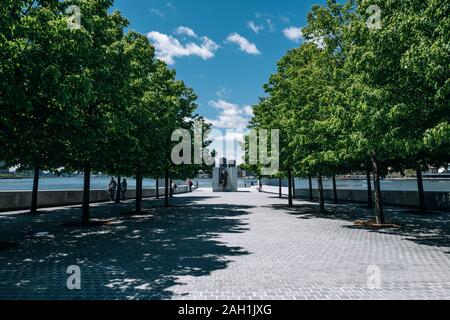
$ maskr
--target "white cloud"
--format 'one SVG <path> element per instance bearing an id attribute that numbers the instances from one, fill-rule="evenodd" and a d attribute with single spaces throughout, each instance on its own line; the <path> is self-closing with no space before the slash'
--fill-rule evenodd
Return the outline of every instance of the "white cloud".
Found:
<path id="1" fill-rule="evenodd" d="M 223 137 L 218 139 L 218 141 L 235 142 L 233 141 L 240 142 L 244 142 L 244 134 L 245 133 L 239 132 L 244 130 L 242 130 L 229 130 L 231 131 L 227 131 Z"/>
<path id="2" fill-rule="evenodd" d="M 212 140 L 212 144 L 210 146 L 210 150 L 215 150 L 216 154 L 216 161 L 221 158 L 225 157 L 229 160 L 236 160 L 238 165 L 244 163 L 244 157 L 245 153 L 242 149 L 241 145 L 244 141 L 244 135 L 249 131 L 242 129 L 231 129 L 223 130 L 215 129 L 214 132 L 207 137 Z"/>
<path id="3" fill-rule="evenodd" d="M 220 110 L 219 116 L 215 120 L 208 119 L 204 119 L 213 125 L 214 130 L 218 135 L 214 134 L 214 141 L 212 147 L 217 153 L 218 158 L 223 156 L 236 160 L 238 164 L 243 163 L 244 152 L 241 147 L 240 143 L 244 141 L 244 135 L 248 131 L 247 127 L 253 114 L 251 106 L 246 105 L 241 107 L 238 105 L 222 99 L 214 101 L 210 101 L 209 105 Z"/>
<path id="4" fill-rule="evenodd" d="M 232 90 L 228 88 L 221 86 L 217 92 L 216 91 L 216 96 L 222 99 L 228 97 L 232 92 Z"/>
<path id="5" fill-rule="evenodd" d="M 267 20 L 266 18 L 266 23 L 269 31 L 272 32 L 276 31 L 275 30 L 275 26 L 272 20 L 273 19 L 268 18 Z"/>
<path id="6" fill-rule="evenodd" d="M 284 15 L 279 15 L 279 18 L 283 24 L 287 24 L 290 23 L 290 18 Z"/>
<path id="7" fill-rule="evenodd" d="M 247 24 L 248 28 L 250 28 L 253 32 L 257 34 L 264 29 L 264 27 L 263 25 L 259 25 L 257 24 L 253 21 L 248 21 Z"/>
<path id="8" fill-rule="evenodd" d="M 151 14 L 161 17 L 159 18 L 164 18 L 165 16 L 163 12 L 157 9 L 153 9 L 155 8 L 151 9 L 150 8 L 150 13 L 153 13 Z"/>
<path id="9" fill-rule="evenodd" d="M 191 37 L 197 38 L 198 37 L 197 35 L 191 28 L 183 26 L 179 26 L 176 30 L 175 33 L 179 35 L 185 35 Z"/>
<path id="10" fill-rule="evenodd" d="M 247 105 L 243 109 L 236 104 L 231 103 L 222 99 L 217 100 L 209 102 L 209 105 L 220 110 L 220 113 L 217 119 L 213 120 L 209 119 L 208 120 L 214 127 L 219 128 L 235 128 L 244 129 L 248 126 L 251 116 L 251 114 Z"/>
<path id="11" fill-rule="evenodd" d="M 251 21 L 247 22 L 247 26 L 254 32 L 258 34 L 261 30 L 266 30 L 270 32 L 274 32 L 276 28 L 274 21 L 274 16 L 270 14 L 264 13 L 256 13 L 255 16 L 255 21 Z"/>
<path id="12" fill-rule="evenodd" d="M 317 47 L 323 49 L 325 46 L 324 38 L 322 37 L 315 37 L 311 40 L 308 40 L 308 42 L 311 42 L 317 45 Z"/>
<path id="13" fill-rule="evenodd" d="M 290 28 L 286 28 L 283 30 L 283 34 L 289 39 L 296 42 L 301 42 L 299 41 L 303 38 L 302 29 L 303 28 L 295 27 L 288 27 Z"/>
<path id="14" fill-rule="evenodd" d="M 234 43 L 238 45 L 239 45 L 240 49 L 245 52 L 252 55 L 258 55 L 262 53 L 257 49 L 256 45 L 252 43 L 237 33 L 231 33 L 227 38 L 226 42 L 229 43 Z"/>
<path id="15" fill-rule="evenodd" d="M 248 106 L 244 106 L 244 111 L 247 116 L 252 117 L 254 116 L 253 109 L 252 107 L 247 105 Z"/>
<path id="16" fill-rule="evenodd" d="M 304 37 L 303 36 L 302 28 L 298 27 L 288 27 L 290 28 L 286 28 L 283 30 L 283 34 L 289 39 L 296 42 L 300 42 Z M 324 48 L 325 46 L 324 39 L 321 37 L 315 37 L 311 39 L 305 41 L 316 44 L 318 48 Z"/>
<path id="17" fill-rule="evenodd" d="M 200 43 L 190 42 L 186 44 L 182 44 L 179 40 L 172 36 L 155 31 L 147 33 L 147 36 L 154 46 L 156 50 L 156 57 L 164 61 L 170 65 L 174 64 L 177 57 L 197 56 L 205 60 L 213 58 L 216 52 L 220 47 L 219 45 L 207 37 L 195 37 Z M 191 29 L 186 27 L 182 27 L 185 34 L 190 30 L 194 34 L 196 33 Z"/>

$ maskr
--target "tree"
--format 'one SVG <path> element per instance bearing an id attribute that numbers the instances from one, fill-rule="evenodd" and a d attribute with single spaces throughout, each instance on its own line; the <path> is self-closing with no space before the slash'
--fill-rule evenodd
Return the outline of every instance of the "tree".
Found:
<path id="1" fill-rule="evenodd" d="M 50 0 L 37 2 L 33 1 L 8 1 L 2 8 L 1 15 L 9 17 L 2 20 L 1 34 L 3 55 L 1 71 L 5 84 L 1 88 L 2 123 L 4 127 L 2 140 L 11 152 L 4 152 L 5 161 L 10 165 L 19 165 L 23 169 L 34 169 L 34 177 L 31 210 L 32 214 L 37 212 L 37 200 L 39 172 L 44 169 L 53 169 L 63 163 L 66 155 L 65 140 L 67 136 L 67 127 L 73 120 L 68 88 L 70 69 L 66 63 L 68 58 L 72 55 L 72 43 L 66 40 L 72 32 L 67 27 L 67 18 L 64 14 L 65 4 Z"/>
<path id="2" fill-rule="evenodd" d="M 402 171 L 409 167 L 417 169 L 420 204 L 424 208 L 424 195 L 420 169 L 428 164 L 443 165 L 448 163 L 449 88 L 448 84 L 449 42 L 448 5 L 436 0 L 402 2 L 386 0 L 374 1 L 348 1 L 344 3 L 328 0 L 326 6 L 314 5 L 308 16 L 308 25 L 301 31 L 306 40 L 299 48 L 290 51 L 278 62 L 278 69 L 265 87 L 268 97 L 263 98 L 256 107 L 252 126 L 258 128 L 282 128 L 282 156 L 285 174 L 297 176 L 318 175 L 320 210 L 325 211 L 322 177 L 364 168 L 368 177 L 368 201 L 371 205 L 371 195 L 370 173 L 374 172 L 375 198 L 375 216 L 379 224 L 385 223 L 382 201 L 380 179 L 389 167 Z M 375 4 L 383 9 L 381 25 L 375 27 L 368 23 L 368 10 Z"/>
<path id="3" fill-rule="evenodd" d="M 271 113 L 265 115 L 273 118 L 271 127 L 282 128 L 282 147 L 281 156 L 284 162 L 289 182 L 293 176 L 318 175 L 320 211 L 325 212 L 324 194 L 322 180 L 323 174 L 332 173 L 339 162 L 338 155 L 335 151 L 336 143 L 334 139 L 339 133 L 339 127 L 333 116 L 331 108 L 335 107 L 329 97 L 332 92 L 331 88 L 333 84 L 333 69 L 329 67 L 328 59 L 323 50 L 313 43 L 304 43 L 300 48 L 289 51 L 286 56 L 282 58 L 278 64 L 278 73 L 272 76 L 266 88 L 269 97 L 265 102 L 271 102 Z M 261 108 L 257 106 L 255 113 L 260 119 Z M 289 194 L 289 205 L 292 205 L 292 190 Z M 289 188 L 293 187 L 291 182 Z"/>
<path id="4" fill-rule="evenodd" d="M 317 47 L 315 57 L 305 66 L 305 70 L 311 69 L 312 75 L 305 80 L 299 77 L 300 86 L 301 90 L 311 91 L 304 101 L 306 101 L 304 111 L 299 120 L 304 129 L 304 137 L 299 139 L 300 143 L 309 144 L 307 151 L 304 155 L 304 163 L 309 174 L 318 172 L 319 199 L 321 212 L 324 212 L 323 184 L 322 179 L 323 175 L 333 176 L 333 191 L 335 203 L 337 199 L 337 191 L 335 179 L 336 174 L 344 172 L 349 169 L 349 164 L 354 163 L 358 155 L 353 152 L 351 143 L 346 139 L 351 133 L 349 129 L 352 115 L 348 112 L 346 97 L 344 93 L 346 84 L 344 80 L 346 75 L 343 67 L 347 56 L 345 31 L 354 19 L 352 12 L 353 5 L 352 0 L 342 4 L 333 0 L 329 0 L 325 6 L 314 5 L 308 16 L 308 25 L 302 30 L 307 42 L 313 43 Z"/>
<path id="5" fill-rule="evenodd" d="M 6 80 L 0 84 L 0 122 L 2 126 L 0 152 L 7 165 L 20 165 L 24 168 L 35 167 L 35 177 L 32 211 L 36 210 L 39 173 L 40 169 L 53 169 L 63 167 L 65 171 L 84 171 L 82 224 L 89 225 L 90 177 L 92 171 L 107 173 L 120 176 L 136 175 L 137 185 L 136 211 L 141 212 L 142 194 L 142 180 L 144 176 L 160 176 L 171 171 L 174 177 L 193 173 L 199 166 L 177 168 L 171 162 L 170 155 L 173 144 L 170 139 L 173 131 L 179 128 L 190 128 L 192 120 L 201 120 L 204 126 L 208 127 L 200 117 L 194 113 L 196 96 L 193 90 L 175 78 L 175 72 L 154 57 L 154 49 L 146 37 L 135 32 L 124 33 L 124 28 L 129 24 L 119 12 L 108 13 L 113 0 L 98 0 L 62 1 L 57 0 L 35 1 L 30 0 L 14 1 L 6 0 L 0 9 L 0 75 Z M 78 7 L 81 14 L 81 24 L 73 26 L 69 23 L 71 12 L 78 12 Z"/>
<path id="6" fill-rule="evenodd" d="M 449 77 L 446 71 L 450 62 L 449 36 L 450 26 L 448 17 L 450 12 L 449 6 L 440 1 L 412 1 L 409 5 L 402 8 L 398 22 L 404 40 L 408 46 L 402 57 L 401 64 L 403 72 L 408 76 L 407 81 L 403 81 L 406 88 L 404 96 L 409 104 L 416 105 L 414 116 L 416 120 L 413 128 L 411 143 L 409 149 L 408 159 L 415 160 L 415 168 L 417 172 L 420 210 L 425 211 L 426 207 L 422 177 L 422 169 L 430 165 L 445 166 L 449 163 L 448 149 L 443 148 L 445 155 L 434 152 L 434 146 L 427 144 L 429 133 L 445 127 L 449 117 L 449 95 L 450 91 L 448 85 Z M 436 141 L 437 145 L 441 144 Z"/>
<path id="7" fill-rule="evenodd" d="M 172 163 L 171 156 L 172 150 L 176 143 L 171 140 L 172 134 L 175 130 L 182 129 L 191 130 L 193 121 L 198 118 L 194 113 L 197 107 L 195 103 L 197 97 L 191 88 L 187 87 L 184 82 L 176 79 L 176 74 L 174 70 L 170 70 L 165 63 L 161 61 L 157 61 L 156 66 L 151 78 L 151 88 L 146 96 L 147 101 L 152 104 L 157 124 L 156 130 L 154 131 L 155 143 L 158 148 L 153 150 L 153 158 L 152 169 L 147 172 L 156 178 L 163 176 L 165 181 L 165 186 L 166 190 L 165 194 L 164 205 L 169 207 L 169 179 L 177 177 L 179 167 Z"/>
<path id="8" fill-rule="evenodd" d="M 354 131 L 359 137 L 354 141 L 365 149 L 364 153 L 371 156 L 375 174 L 376 209 L 378 223 L 384 223 L 382 207 L 379 171 L 384 170 L 383 166 L 400 163 L 409 164 L 418 171 L 420 203 L 424 207 L 423 187 L 420 178 L 422 166 L 431 161 L 426 149 L 422 143 L 424 133 L 430 128 L 440 123 L 448 105 L 437 103 L 437 88 L 445 88 L 445 76 L 440 72 L 438 84 L 427 82 L 426 72 L 418 71 L 418 67 L 424 65 L 422 59 L 418 64 L 415 57 L 417 49 L 427 42 L 427 47 L 439 34 L 441 39 L 435 43 L 445 50 L 440 42 L 449 35 L 443 33 L 445 22 L 430 19 L 449 12 L 448 8 L 433 1 L 412 1 L 408 3 L 387 1 L 377 1 L 378 5 L 383 8 L 382 29 L 372 30 L 365 25 L 365 11 L 370 1 L 359 1 L 356 11 L 360 18 L 353 23 L 348 35 L 352 42 L 346 66 L 351 74 L 349 86 L 353 103 L 354 123 Z M 436 56 L 429 52 L 431 57 L 438 57 L 438 62 L 430 62 L 430 66 L 445 62 L 440 53 Z M 427 17 L 430 11 L 435 14 Z"/>
<path id="9" fill-rule="evenodd" d="M 80 30 L 73 30 L 73 37 L 77 38 L 79 33 L 86 39 L 88 43 L 73 41 L 75 56 L 68 62 L 74 67 L 73 92 L 72 99 L 74 116 L 75 120 L 70 124 L 70 131 L 71 137 L 67 143 L 70 156 L 70 167 L 84 172 L 83 202 L 82 211 L 82 225 L 88 225 L 90 220 L 90 181 L 91 171 L 97 169 L 103 169 L 104 155 L 112 150 L 104 150 L 107 146 L 107 132 L 109 125 L 109 121 L 117 111 L 115 100 L 124 89 L 123 84 L 115 71 L 117 54 L 117 49 L 123 39 L 123 29 L 128 24 L 119 12 L 107 13 L 113 1 L 105 0 L 82 0 L 77 3 L 82 13 L 82 22 Z"/>
<path id="10" fill-rule="evenodd" d="M 134 32 L 129 32 L 116 46 L 114 51 L 116 55 L 113 62 L 116 67 L 114 69 L 117 89 L 112 104 L 114 106 L 108 114 L 108 125 L 106 129 L 106 145 L 102 171 L 114 175 L 136 176 L 136 212 L 141 212 L 142 194 L 142 180 L 145 173 L 147 159 L 151 159 L 156 147 L 155 131 L 158 125 L 154 113 L 154 104 L 149 102 L 146 98 L 147 91 L 151 89 L 151 74 L 155 69 L 154 50 L 146 37 Z M 120 201 L 120 186 L 117 191 L 117 201 Z"/>

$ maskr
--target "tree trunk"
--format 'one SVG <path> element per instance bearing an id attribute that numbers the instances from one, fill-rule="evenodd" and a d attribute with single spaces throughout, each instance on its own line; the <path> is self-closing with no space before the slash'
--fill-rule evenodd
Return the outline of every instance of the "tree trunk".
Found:
<path id="1" fill-rule="evenodd" d="M 156 199 L 160 199 L 159 188 L 159 178 L 157 178 L 156 181 Z"/>
<path id="2" fill-rule="evenodd" d="M 321 213 L 325 213 L 325 202 L 324 198 L 323 181 L 322 176 L 320 173 L 318 176 L 318 182 L 319 200 L 319 209 Z"/>
<path id="3" fill-rule="evenodd" d="M 90 190 L 91 166 L 90 162 L 86 162 L 85 164 L 84 173 L 84 179 L 83 194 L 82 215 L 82 224 L 84 225 L 88 225 L 90 220 Z"/>
<path id="4" fill-rule="evenodd" d="M 333 174 L 333 199 L 335 204 L 339 203 L 338 202 L 337 186 L 336 179 L 336 175 Z"/>
<path id="5" fill-rule="evenodd" d="M 424 190 L 423 179 L 422 170 L 420 166 L 418 166 L 416 170 L 417 174 L 418 193 L 419 199 L 419 207 L 421 211 L 426 211 L 425 193 Z"/>
<path id="6" fill-rule="evenodd" d="M 313 201 L 314 199 L 313 192 L 312 177 L 313 176 L 309 175 L 309 197 L 310 201 Z"/>
<path id="7" fill-rule="evenodd" d="M 293 177 L 292 180 L 292 187 L 293 199 L 296 199 L 296 190 L 295 181 L 295 177 Z"/>
<path id="8" fill-rule="evenodd" d="M 372 160 L 374 176 L 375 198 L 375 210 L 376 220 L 378 224 L 385 224 L 385 219 L 384 215 L 382 199 L 381 188 L 380 178 L 379 163 L 376 157 L 376 153 L 372 151 Z"/>
<path id="9" fill-rule="evenodd" d="M 169 205 L 169 173 L 167 169 L 165 172 L 165 200 L 164 204 L 167 208 Z"/>
<path id="10" fill-rule="evenodd" d="M 121 178 L 119 175 L 118 179 L 116 198 L 115 203 L 118 204 L 121 202 Z"/>
<path id="11" fill-rule="evenodd" d="M 169 186 L 170 184 L 170 198 L 173 198 L 174 190 L 172 186 L 173 184 L 173 179 L 170 179 Z"/>
<path id="12" fill-rule="evenodd" d="M 38 202 L 38 192 L 39 182 L 40 168 L 39 164 L 36 164 L 34 170 L 33 187 L 32 191 L 31 208 L 30 213 L 33 214 L 37 214 L 38 205 L 37 200 Z"/>
<path id="13" fill-rule="evenodd" d="M 369 208 L 373 208 L 372 190 L 371 177 L 371 172 L 368 168 L 367 173 L 367 188 L 368 206 Z"/>
<path id="14" fill-rule="evenodd" d="M 293 207 L 292 189 L 292 174 L 290 168 L 288 171 L 288 205 L 289 207 Z"/>
<path id="15" fill-rule="evenodd" d="M 282 178 L 279 178 L 279 198 L 281 199 L 283 197 L 282 192 Z"/>
<path id="16" fill-rule="evenodd" d="M 142 211 L 143 191 L 142 189 L 143 185 L 143 181 L 141 173 L 141 169 L 139 165 L 136 171 L 136 213 L 141 213 Z"/>

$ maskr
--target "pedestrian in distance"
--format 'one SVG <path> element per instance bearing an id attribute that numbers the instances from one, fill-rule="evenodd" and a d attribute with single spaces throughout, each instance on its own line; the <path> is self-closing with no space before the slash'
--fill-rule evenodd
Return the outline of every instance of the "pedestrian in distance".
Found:
<path id="1" fill-rule="evenodd" d="M 117 183 L 114 178 L 111 178 L 110 182 L 108 186 L 108 191 L 110 200 L 113 201 L 114 201 L 114 198 L 117 187 Z"/>
<path id="2" fill-rule="evenodd" d="M 126 200 L 126 194 L 128 187 L 127 180 L 124 178 L 121 183 L 121 196 L 122 200 Z"/>
<path id="3" fill-rule="evenodd" d="M 176 191 L 176 190 L 178 187 L 176 183 L 174 182 L 172 182 L 170 190 L 170 196 L 173 197 L 173 195 Z"/>

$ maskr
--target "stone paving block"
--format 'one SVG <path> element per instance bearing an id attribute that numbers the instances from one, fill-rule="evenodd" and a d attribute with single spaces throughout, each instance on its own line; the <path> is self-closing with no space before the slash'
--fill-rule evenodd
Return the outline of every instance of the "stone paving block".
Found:
<path id="1" fill-rule="evenodd" d="M 155 200 L 146 201 L 145 206 L 150 212 L 133 217 L 122 214 L 133 210 L 132 200 L 120 206 L 102 204 L 93 206 L 92 218 L 112 220 L 106 226 L 86 229 L 61 227 L 63 223 L 79 221 L 81 213 L 79 208 L 54 208 L 38 216 L 0 214 L 0 240 L 18 243 L 18 247 L 0 252 L 0 299 L 148 299 L 205 300 L 228 299 L 245 300 L 273 299 L 277 300 L 372 299 L 450 299 L 450 215 L 426 216 L 410 215 L 400 208 L 386 208 L 387 219 L 403 226 L 400 230 L 368 230 L 353 227 L 352 221 L 373 216 L 371 212 L 361 207 L 347 204 L 328 207 L 329 213 L 322 215 L 314 213 L 317 205 L 296 200 L 294 209 L 286 209 L 285 202 L 269 194 L 254 192 L 216 194 L 204 189 L 191 194 L 176 196 L 173 200 L 177 206 L 172 208 L 156 208 L 161 203 Z M 66 283 L 69 276 L 66 271 L 70 265 L 79 266 L 81 271 L 81 290 L 68 290 Z"/>

